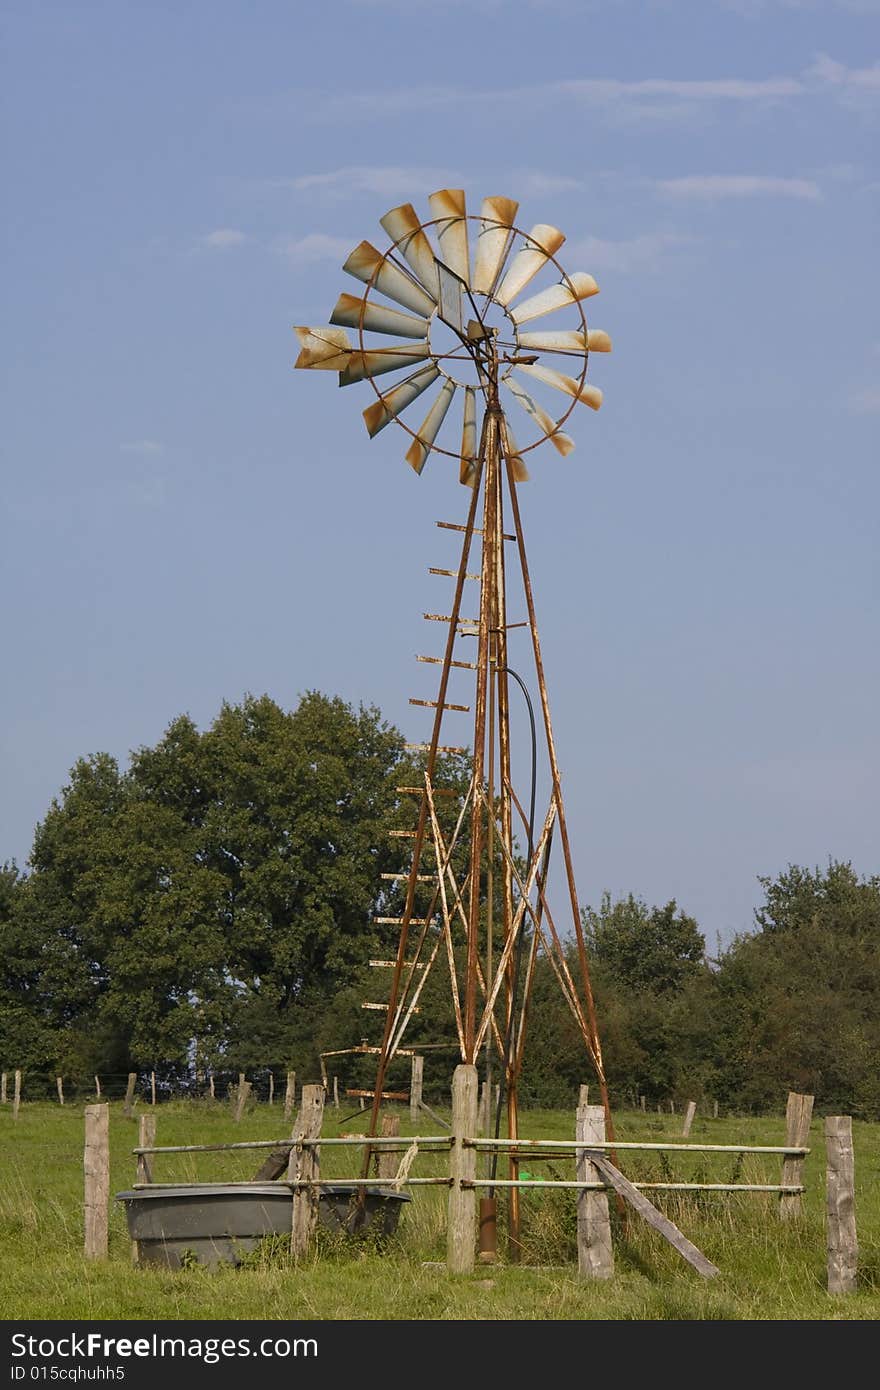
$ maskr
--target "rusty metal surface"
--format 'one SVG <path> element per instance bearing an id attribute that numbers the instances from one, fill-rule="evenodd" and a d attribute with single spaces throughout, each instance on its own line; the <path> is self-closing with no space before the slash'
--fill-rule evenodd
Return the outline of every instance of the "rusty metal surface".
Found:
<path id="1" fill-rule="evenodd" d="M 350 255 L 342 267 L 345 271 L 368 285 L 372 284 L 380 293 L 427 319 L 433 313 L 436 302 L 420 285 L 394 263 L 386 258 L 369 242 L 363 241 Z"/>
<path id="2" fill-rule="evenodd" d="M 480 214 L 480 228 L 477 239 L 475 263 L 471 283 L 474 290 L 483 294 L 491 294 L 497 278 L 504 264 L 512 239 L 512 231 L 519 205 L 516 201 L 503 197 L 491 196 L 483 199 Z"/>
<path id="3" fill-rule="evenodd" d="M 426 339 L 429 331 L 429 319 L 418 317 L 376 302 L 344 293 L 339 298 L 330 319 L 331 324 L 357 329 L 361 326 L 368 331 L 407 338 Z"/>
<path id="4" fill-rule="evenodd" d="M 535 423 L 550 439 L 560 454 L 566 456 L 574 450 L 575 446 L 574 440 L 567 434 L 559 430 L 555 421 L 525 390 L 514 377 L 506 377 L 504 384 L 516 401 Z"/>
<path id="5" fill-rule="evenodd" d="M 406 460 L 418 475 L 420 474 L 436 437 L 448 411 L 457 388 L 454 382 L 446 380 L 430 408 L 418 432 L 418 437 L 412 442 L 406 455 Z"/>
<path id="6" fill-rule="evenodd" d="M 369 434 L 372 438 L 383 429 L 404 409 L 435 382 L 440 374 L 438 368 L 431 363 L 391 389 L 363 411 L 363 417 Z"/>
<path id="7" fill-rule="evenodd" d="M 547 224 L 538 224 L 531 229 L 524 246 L 516 254 L 493 296 L 497 302 L 506 307 L 548 262 L 549 257 L 555 255 L 565 240 L 564 234 L 558 229 Z"/>
<path id="8" fill-rule="evenodd" d="M 604 398 L 600 389 L 588 383 L 582 383 L 554 368 L 547 367 L 542 364 L 521 364 L 516 367 L 516 371 L 527 374 L 531 377 L 568 395 L 574 399 L 588 405 L 598 411 Z"/>
<path id="9" fill-rule="evenodd" d="M 446 265 L 466 284 L 470 284 L 470 264 L 465 191 L 457 189 L 442 189 L 430 195 L 429 200 L 432 215 L 435 220 L 441 255 Z"/>
<path id="10" fill-rule="evenodd" d="M 558 284 L 540 292 L 519 304 L 509 309 L 510 317 L 516 325 L 538 318 L 594 295 L 599 292 L 599 287 L 593 277 L 583 272 L 576 272 Z"/>
<path id="11" fill-rule="evenodd" d="M 439 291 L 437 265 L 433 250 L 423 229 L 419 218 L 412 204 L 408 203 L 391 210 L 380 219 L 380 223 L 397 249 L 407 262 L 416 277 L 435 303 L 439 300 Z"/>

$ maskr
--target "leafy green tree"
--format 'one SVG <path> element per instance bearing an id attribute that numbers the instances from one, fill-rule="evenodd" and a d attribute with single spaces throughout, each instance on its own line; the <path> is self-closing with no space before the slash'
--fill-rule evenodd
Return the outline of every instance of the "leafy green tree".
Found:
<path id="1" fill-rule="evenodd" d="M 678 909 L 674 899 L 662 907 L 649 907 L 631 894 L 614 902 L 605 892 L 598 911 L 586 907 L 582 915 L 591 958 L 600 965 L 608 978 L 630 989 L 664 993 L 676 989 L 703 964 L 705 956 L 705 942 L 695 919 Z"/>

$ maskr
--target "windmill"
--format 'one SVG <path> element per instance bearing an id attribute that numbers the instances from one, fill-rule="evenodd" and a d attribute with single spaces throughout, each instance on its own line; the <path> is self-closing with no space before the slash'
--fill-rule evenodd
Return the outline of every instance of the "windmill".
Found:
<path id="1" fill-rule="evenodd" d="M 448 188 L 430 195 L 431 218 L 423 222 L 409 202 L 380 218 L 391 245 L 383 253 L 366 240 L 354 249 L 342 268 L 367 289 L 340 295 L 327 327 L 299 327 L 297 367 L 338 372 L 340 386 L 366 381 L 374 395 L 362 415 L 371 438 L 394 422 L 410 436 L 405 460 L 420 474 L 430 455 L 457 460 L 460 481 L 472 490 L 466 522 L 437 524 L 463 537 L 458 567 L 431 571 L 455 582 L 447 613 L 424 615 L 447 625 L 444 654 L 418 657 L 440 670 L 436 699 L 411 701 L 433 711 L 430 740 L 416 747 L 425 751 L 424 785 L 398 789 L 413 800 L 414 820 L 404 834 L 413 845 L 410 869 L 398 878 L 405 894 L 394 958 L 372 1100 L 370 1135 L 375 1135 L 387 1072 L 400 1047 L 433 963 L 445 955 L 449 968 L 460 1060 L 474 1065 L 484 1045 L 502 1060 L 495 1135 L 505 1108 L 509 1138 L 518 1138 L 518 1092 L 537 957 L 545 952 L 595 1068 L 611 1138 L 613 1131 L 517 489 L 529 475 L 525 459 L 547 440 L 564 457 L 575 447 L 564 427 L 578 402 L 598 410 L 603 393 L 586 379 L 591 354 L 611 351 L 609 335 L 587 324 L 583 303 L 599 291 L 592 275 L 565 272 L 556 258 L 564 233 L 544 223 L 522 232 L 515 224 L 519 204 L 505 197 L 486 197 L 477 216 L 467 214 L 464 192 Z M 443 787 L 434 783 L 440 755 L 465 749 L 443 743 L 444 720 L 466 713 L 474 715 L 470 788 L 444 824 Z M 511 771 L 511 681 L 522 687 L 532 718 L 533 772 L 530 797 L 518 795 Z M 575 949 L 573 964 L 547 898 L 551 850 L 560 847 Z M 545 815 L 535 820 L 535 727 L 541 731 L 550 791 Z M 511 629 L 528 629 L 529 680 L 509 665 Z M 450 681 L 465 671 L 473 684 L 473 706 L 450 700 Z M 514 1250 L 519 1238 L 518 1189 L 510 1188 L 509 1230 Z M 479 585 L 479 613 L 464 617 L 463 601 L 468 580 Z M 514 579 L 523 605 L 517 621 L 508 621 Z M 467 867 L 456 869 L 456 846 L 467 840 Z M 516 853 L 518 834 L 527 842 L 525 861 Z M 415 404 L 435 387 L 426 412 Z M 516 406 L 518 441 L 507 413 Z M 529 684 L 539 695 L 535 720 Z"/>

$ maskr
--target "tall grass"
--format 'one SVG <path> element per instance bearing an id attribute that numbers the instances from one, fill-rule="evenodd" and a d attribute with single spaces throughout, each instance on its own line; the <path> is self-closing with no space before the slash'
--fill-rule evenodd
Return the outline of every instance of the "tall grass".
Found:
<path id="1" fill-rule="evenodd" d="M 25 1104 L 14 1127 L 8 1105 L 0 1113 L 0 1296 L 4 1318 L 114 1318 L 695 1319 L 873 1319 L 880 1315 L 880 1125 L 854 1125 L 861 1290 L 851 1297 L 830 1299 L 825 1291 L 824 1149 L 820 1119 L 813 1125 L 802 1220 L 780 1223 L 775 1196 L 758 1195 L 665 1194 L 654 1199 L 722 1271 L 714 1281 L 701 1280 L 664 1241 L 634 1215 L 624 1225 L 614 1210 L 616 1273 L 608 1283 L 583 1282 L 577 1277 L 575 1194 L 535 1184 L 523 1193 L 523 1264 L 477 1267 L 473 1276 L 450 1277 L 445 1270 L 446 1191 L 415 1188 L 396 1235 L 383 1244 L 322 1233 L 307 1259 L 292 1269 L 283 1242 L 266 1242 L 238 1268 L 166 1270 L 132 1266 L 124 1213 L 119 1203 L 112 1203 L 109 1260 L 89 1263 L 82 1258 L 82 1107 Z M 192 1101 L 163 1104 L 158 1111 L 158 1143 L 204 1143 L 277 1137 L 286 1131 L 280 1105 L 254 1107 L 237 1127 L 226 1105 Z M 778 1181 L 779 1160 L 727 1155 L 621 1154 L 628 1176 L 645 1180 Z M 252 1178 L 263 1154 L 239 1153 L 159 1157 L 153 1174 L 160 1181 Z M 697 1115 L 691 1141 L 770 1144 L 782 1141 L 784 1122 L 780 1119 L 703 1119 Z M 131 1186 L 138 1127 L 113 1104 L 110 1123 L 112 1192 Z M 676 1139 L 681 1118 L 622 1113 L 615 1118 L 620 1139 Z M 572 1137 L 573 1113 L 526 1111 L 521 1126 L 528 1137 Z M 326 1176 L 353 1176 L 358 1170 L 351 1150 L 323 1149 L 322 1170 Z M 572 1177 L 571 1159 L 525 1164 L 534 1177 Z M 414 1171 L 443 1173 L 446 1157 L 421 1154 Z M 325 1134 L 338 1133 L 334 1112 L 328 1111 Z M 357 1117 L 345 1126 L 349 1132 L 363 1127 Z M 503 1196 L 498 1232 L 503 1249 Z M 413 1132 L 404 1112 L 401 1134 Z"/>

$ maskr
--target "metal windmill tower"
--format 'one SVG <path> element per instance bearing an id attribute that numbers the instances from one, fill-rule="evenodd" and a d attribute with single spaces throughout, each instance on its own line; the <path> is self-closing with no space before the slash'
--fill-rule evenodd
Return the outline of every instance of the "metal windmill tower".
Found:
<path id="1" fill-rule="evenodd" d="M 518 496 L 518 484 L 528 477 L 524 456 L 548 440 L 563 457 L 575 447 L 564 426 L 578 401 L 598 410 L 603 394 L 586 380 L 590 353 L 610 351 L 608 334 L 587 326 L 583 303 L 599 290 L 590 274 L 565 272 L 555 257 L 565 238 L 555 227 L 539 223 L 526 234 L 515 226 L 518 203 L 503 197 L 485 197 L 478 216 L 468 216 L 463 191 L 444 189 L 430 196 L 431 219 L 422 222 L 411 203 L 395 208 L 380 220 L 391 246 L 383 253 L 365 240 L 351 253 L 343 269 L 367 286 L 363 295 L 341 294 L 327 328 L 296 328 L 301 347 L 296 367 L 338 371 L 340 386 L 366 380 L 376 396 L 362 413 L 371 438 L 393 421 L 411 436 L 406 461 L 420 474 L 430 453 L 459 460 L 460 481 L 472 490 L 465 523 L 437 523 L 463 536 L 458 568 L 432 571 L 455 581 L 448 612 L 424 616 L 446 623 L 445 651 L 418 659 L 440 668 L 436 700 L 413 700 L 434 710 L 425 753 L 424 786 L 399 789 L 415 797 L 413 827 L 401 832 L 412 844 L 411 869 L 402 876 L 405 896 L 391 981 L 372 1104 L 371 1133 L 375 1135 L 385 1080 L 435 959 L 448 960 L 461 1060 L 474 1064 L 484 1044 L 500 1056 L 501 1091 L 496 1126 L 506 1100 L 508 1135 L 518 1137 L 518 1091 L 536 960 L 545 951 L 595 1069 L 610 1129 L 608 1099 Z M 545 752 L 550 792 L 546 813 L 536 822 L 533 796 L 518 795 L 511 772 L 510 680 L 537 691 L 539 740 Z M 471 784 L 449 824 L 443 787 L 434 785 L 439 756 L 451 749 L 443 740 L 444 719 L 473 713 Z M 551 850 L 560 846 L 577 960 L 573 967 L 547 900 Z M 526 627 L 530 638 L 526 679 L 508 666 L 509 631 Z M 472 707 L 450 701 L 450 681 L 469 671 L 475 687 Z M 436 383 L 440 386 L 417 429 L 409 408 Z M 479 584 L 479 614 L 463 617 L 463 598 L 468 580 Z M 514 401 L 529 437 L 518 445 L 504 407 Z M 512 1241 L 519 1239 L 518 1191 L 512 1188 L 509 1221 Z M 456 870 L 453 856 L 461 838 L 468 841 L 467 866 Z M 518 833 L 527 841 L 525 867 L 515 851 Z M 508 619 L 515 580 L 521 609 Z M 560 394 L 568 400 L 561 416 L 554 413 Z M 378 378 L 404 373 L 389 385 Z M 457 395 L 462 413 L 449 411 Z"/>

